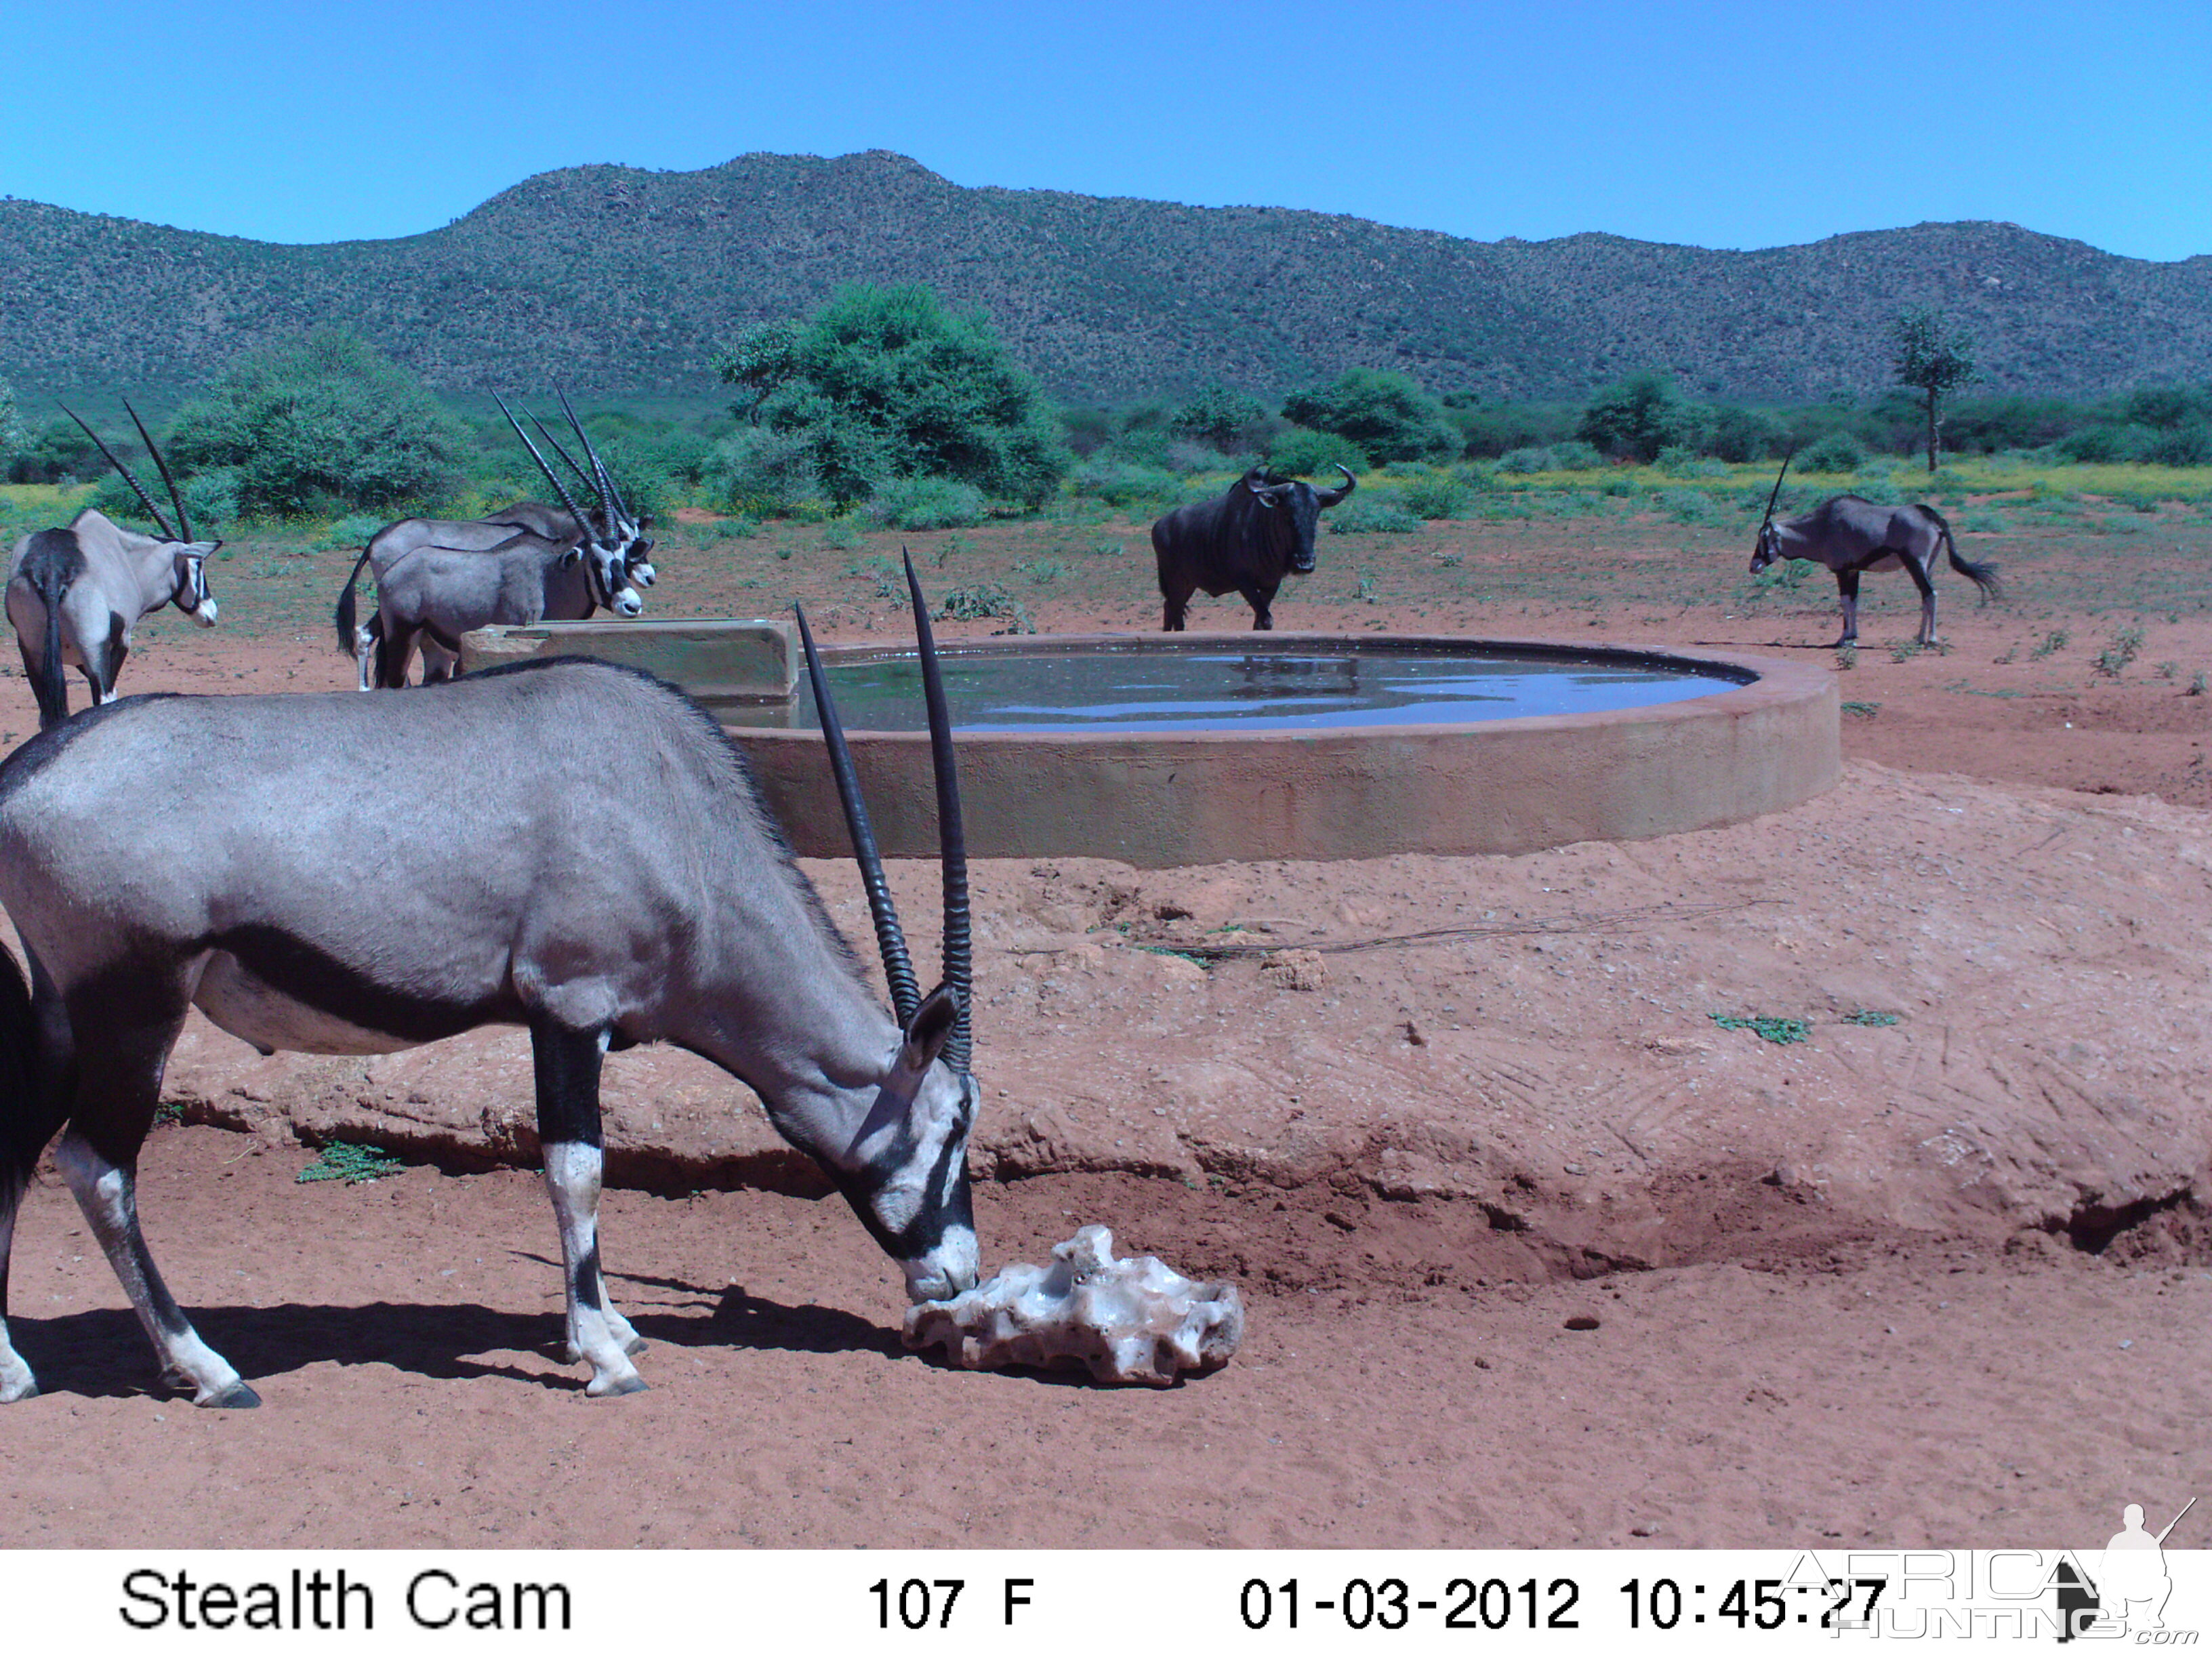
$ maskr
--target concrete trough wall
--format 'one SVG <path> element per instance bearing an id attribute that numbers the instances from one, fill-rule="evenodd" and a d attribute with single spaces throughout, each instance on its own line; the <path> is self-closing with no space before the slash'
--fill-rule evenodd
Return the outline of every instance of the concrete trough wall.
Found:
<path id="1" fill-rule="evenodd" d="M 1637 839 L 1735 823 L 1790 807 L 1832 787 L 1840 769 L 1839 705 L 1832 674 L 1800 664 L 1732 653 L 1668 658 L 1675 665 L 1717 665 L 1758 677 L 1733 690 L 1653 708 L 1445 726 L 1338 728 L 1308 733 L 971 733 L 957 738 L 969 849 L 975 857 L 1097 856 L 1150 868 L 1220 862 L 1525 852 L 1587 839 Z M 751 759 L 766 799 L 802 856 L 846 856 L 849 848 L 817 732 L 737 729 L 731 734 Z M 932 857 L 937 853 L 933 786 L 925 732 L 848 733 L 879 843 L 887 856 Z M 1351 652 L 1409 641 L 1313 635 L 1182 635 L 1157 648 Z M 1588 659 L 1607 653 L 1583 643 L 1423 639 L 1409 642 Z M 1122 635 L 1010 640 L 1004 647 L 963 642 L 951 650 L 1129 650 Z M 826 652 L 832 661 L 874 654 L 869 647 Z"/>
<path id="2" fill-rule="evenodd" d="M 678 685 L 712 710 L 787 702 L 797 683 L 799 656 L 793 629 L 781 621 L 676 618 L 647 621 L 546 623 L 526 626 L 486 628 L 462 636 L 461 672 L 467 673 L 495 665 L 546 655 L 584 655 L 642 670 Z"/>

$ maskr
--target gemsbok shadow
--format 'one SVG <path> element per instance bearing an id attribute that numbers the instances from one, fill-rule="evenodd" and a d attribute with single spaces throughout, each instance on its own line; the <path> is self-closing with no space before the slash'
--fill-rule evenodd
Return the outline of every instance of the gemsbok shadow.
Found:
<path id="1" fill-rule="evenodd" d="M 562 1366 L 563 1321 L 558 1310 L 525 1312 L 472 1304 L 375 1303 L 345 1306 L 292 1303 L 259 1308 L 194 1304 L 194 1322 L 250 1379 L 266 1379 L 328 1363 L 342 1365 L 379 1364 L 434 1381 L 502 1377 L 539 1389 L 547 1385 L 544 1373 L 499 1358 L 501 1354 L 530 1353 Z M 843 1310 L 813 1304 L 788 1305 L 751 1294 L 734 1283 L 718 1289 L 641 1277 L 631 1282 L 695 1297 L 699 1313 L 640 1309 L 631 1322 L 647 1342 L 675 1348 L 899 1356 L 905 1352 L 899 1334 Z M 10 1322 L 22 1351 L 37 1357 L 41 1394 L 105 1399 L 176 1393 L 160 1382 L 138 1322 L 129 1309 L 104 1309 L 47 1317 L 17 1316 Z M 580 1392 L 589 1379 L 579 1367 L 570 1384 Z"/>

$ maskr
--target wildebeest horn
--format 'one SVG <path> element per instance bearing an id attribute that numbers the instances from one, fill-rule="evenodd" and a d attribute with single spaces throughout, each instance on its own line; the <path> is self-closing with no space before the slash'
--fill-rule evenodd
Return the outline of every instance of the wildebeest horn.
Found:
<path id="1" fill-rule="evenodd" d="M 591 462 L 598 480 L 596 487 L 609 514 L 621 513 L 626 518 L 627 513 L 610 473 L 568 403 L 564 392 L 556 391 L 556 396 L 569 422 Z"/>
<path id="2" fill-rule="evenodd" d="M 951 720 L 927 609 L 910 555 L 902 548 L 905 572 L 916 622 L 917 639 L 931 736 L 933 763 L 937 794 L 945 925 L 943 979 L 957 998 L 959 1012 L 941 1054 L 945 1061 L 956 1073 L 968 1073 L 972 1049 L 972 951 L 967 860 Z"/>
<path id="3" fill-rule="evenodd" d="M 150 434 L 127 399 L 123 400 L 125 408 L 161 476 L 177 514 L 181 540 L 189 543 L 195 539 L 189 521 L 187 512 L 169 468 Z"/>
<path id="4" fill-rule="evenodd" d="M 1793 443 L 1786 454 L 1762 520 L 1762 529 L 1766 522 L 1771 522 L 1781 485 L 1797 445 Z"/>
<path id="5" fill-rule="evenodd" d="M 1340 489 L 1316 493 L 1319 507 L 1327 507 L 1337 504 L 1356 489 L 1356 477 L 1340 464 L 1336 464 L 1338 471 L 1344 475 L 1345 483 Z"/>
<path id="6" fill-rule="evenodd" d="M 567 489 L 499 394 L 495 392 L 495 400 L 560 498 L 563 505 L 575 520 L 582 535 L 588 539 L 592 535 L 590 521 Z"/>
<path id="7" fill-rule="evenodd" d="M 178 537 L 151 498 L 124 463 L 109 449 L 94 429 L 66 405 L 59 405 L 94 442 L 103 455 L 131 486 L 154 519 L 166 539 L 173 541 L 188 538 Z"/>
<path id="8" fill-rule="evenodd" d="M 896 1017 L 902 1029 L 910 1024 L 922 1000 L 836 707 L 801 605 L 794 605 L 821 726 L 850 839 L 869 903 Z"/>

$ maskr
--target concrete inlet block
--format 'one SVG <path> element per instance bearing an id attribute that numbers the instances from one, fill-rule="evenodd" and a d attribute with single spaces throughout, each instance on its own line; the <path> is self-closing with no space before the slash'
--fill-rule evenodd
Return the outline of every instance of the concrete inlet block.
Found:
<path id="1" fill-rule="evenodd" d="M 581 655 L 641 670 L 677 684 L 711 710 L 780 703 L 792 700 L 798 680 L 799 660 L 793 627 L 783 621 L 700 619 L 607 622 L 588 621 L 487 628 L 469 633 L 460 641 L 462 672 L 544 655 Z"/>

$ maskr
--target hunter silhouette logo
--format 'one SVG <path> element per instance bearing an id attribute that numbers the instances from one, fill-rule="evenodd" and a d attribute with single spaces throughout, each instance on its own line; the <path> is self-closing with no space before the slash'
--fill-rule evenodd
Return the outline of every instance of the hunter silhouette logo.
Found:
<path id="1" fill-rule="evenodd" d="M 2154 1535 L 2145 1530 L 2142 1507 L 2130 1503 L 2123 1509 L 2123 1529 L 2109 1540 L 2093 1576 L 2086 1581 L 2064 1561 L 2055 1576 L 2063 1628 L 2058 1640 L 2067 1642 L 2088 1632 L 2093 1625 L 2111 1626 L 2112 1633 L 2164 1631 L 2163 1612 L 2172 1587 L 2164 1559 L 2162 1544 L 2197 1502 L 2193 1496 L 2163 1530 Z"/>

